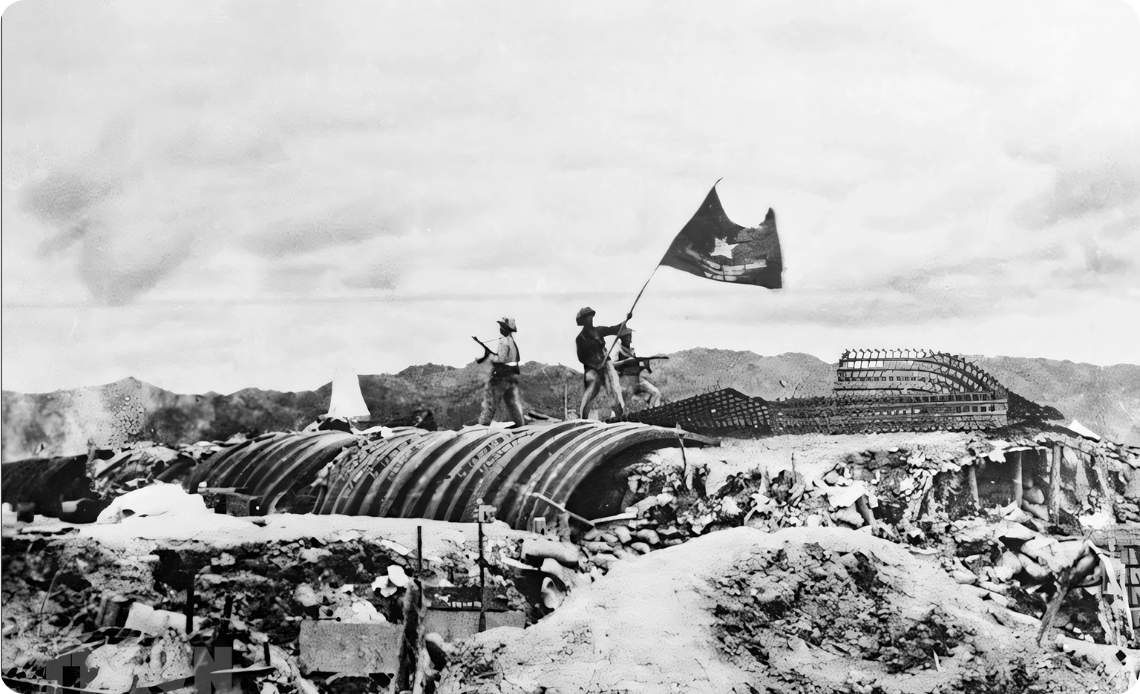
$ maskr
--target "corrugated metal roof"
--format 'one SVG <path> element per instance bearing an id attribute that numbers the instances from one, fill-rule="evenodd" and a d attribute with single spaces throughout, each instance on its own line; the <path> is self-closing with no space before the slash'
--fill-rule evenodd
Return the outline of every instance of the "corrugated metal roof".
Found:
<path id="1" fill-rule="evenodd" d="M 278 500 L 292 490 L 311 484 L 320 469 L 332 462 L 325 487 L 312 507 L 315 513 L 473 521 L 479 500 L 498 508 L 496 517 L 519 529 L 527 526 L 532 518 L 542 516 L 554 520 L 559 510 L 536 495 L 541 495 L 563 507 L 580 483 L 614 456 L 633 447 L 654 448 L 681 445 L 681 436 L 689 445 L 715 445 L 715 440 L 676 430 L 634 423 L 606 424 L 588 419 L 507 429 L 470 427 L 457 431 L 427 431 L 411 428 L 397 428 L 384 438 L 327 431 L 272 434 L 231 446 L 205 461 L 190 485 L 202 482 L 209 487 L 241 487 L 260 498 L 263 512 L 272 512 Z"/>

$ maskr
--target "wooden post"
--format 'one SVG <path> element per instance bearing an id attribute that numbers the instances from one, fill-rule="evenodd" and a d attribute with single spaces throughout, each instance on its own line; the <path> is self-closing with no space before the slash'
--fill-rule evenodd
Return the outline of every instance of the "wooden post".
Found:
<path id="1" fill-rule="evenodd" d="M 855 501 L 856 509 L 862 516 L 867 525 L 871 528 L 874 529 L 876 525 L 874 516 L 869 504 L 866 496 L 861 496 Z"/>
<path id="2" fill-rule="evenodd" d="M 192 573 L 189 578 L 186 590 L 186 601 L 184 606 L 185 626 L 185 632 L 188 636 L 193 630 L 194 603 L 195 597 L 194 593 L 195 577 Z"/>
<path id="3" fill-rule="evenodd" d="M 975 508 L 980 510 L 981 506 L 978 486 L 976 474 L 976 464 L 973 463 L 966 466 L 966 473 L 969 492 Z"/>
<path id="4" fill-rule="evenodd" d="M 422 581 L 423 573 L 423 539 L 422 526 L 417 526 L 417 548 L 418 576 Z"/>
<path id="5" fill-rule="evenodd" d="M 1058 518 L 1061 490 L 1062 448 L 1060 443 L 1054 443 L 1052 450 L 1052 457 L 1050 470 L 1049 505 L 1049 514 L 1052 521 L 1056 522 Z"/>
<path id="6" fill-rule="evenodd" d="M 482 632 L 486 630 L 486 621 L 485 604 L 486 600 L 485 579 L 485 567 L 483 546 L 484 542 L 483 527 L 482 519 L 480 518 L 478 524 L 478 554 L 480 578 L 480 611 L 478 625 L 478 632 Z"/>
<path id="7" fill-rule="evenodd" d="M 1023 474 L 1021 452 L 1018 450 L 1013 466 L 1013 500 L 1017 508 L 1021 508 L 1023 497 Z"/>

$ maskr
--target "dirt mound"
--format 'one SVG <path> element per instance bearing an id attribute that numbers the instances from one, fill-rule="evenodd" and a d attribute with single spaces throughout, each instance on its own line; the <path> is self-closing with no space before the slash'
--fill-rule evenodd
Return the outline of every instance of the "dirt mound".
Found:
<path id="1" fill-rule="evenodd" d="M 460 645 L 441 683 L 439 692 L 662 692 L 903 692 L 1067 692 L 1123 689 L 1082 659 L 1077 667 L 1060 650 L 1036 648 L 1030 617 L 1005 617 L 1011 626 L 1000 625 L 983 601 L 954 582 L 933 558 L 913 555 L 901 547 L 860 532 L 836 528 L 790 529 L 768 534 L 748 527 L 719 532 L 617 565 L 604 579 L 574 592 L 557 611 L 526 631 L 494 629 Z"/>

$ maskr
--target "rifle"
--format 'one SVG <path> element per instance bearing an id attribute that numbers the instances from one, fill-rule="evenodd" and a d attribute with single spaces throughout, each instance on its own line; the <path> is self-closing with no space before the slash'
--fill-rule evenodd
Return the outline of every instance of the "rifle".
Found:
<path id="1" fill-rule="evenodd" d="M 487 357 L 495 353 L 495 352 L 488 347 L 486 343 L 480 340 L 476 336 L 471 336 L 474 341 L 485 349 L 485 354 L 481 357 L 476 360 L 476 362 L 481 364 Z"/>
<path id="2" fill-rule="evenodd" d="M 650 361 L 655 360 L 669 360 L 668 356 L 659 354 L 645 357 L 631 357 L 614 362 L 615 369 L 619 369 L 632 364 L 643 365 L 646 371 L 652 373 Z"/>

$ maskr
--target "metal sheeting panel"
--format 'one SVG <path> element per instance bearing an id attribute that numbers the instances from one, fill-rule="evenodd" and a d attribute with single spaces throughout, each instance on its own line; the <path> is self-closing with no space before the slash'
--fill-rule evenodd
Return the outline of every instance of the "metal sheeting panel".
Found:
<path id="1" fill-rule="evenodd" d="M 306 484 L 346 446 L 356 442 L 356 437 L 350 434 L 336 431 L 276 433 L 266 435 L 225 448 L 206 460 L 190 481 L 190 488 L 195 489 L 200 486 L 227 488 L 233 487 L 246 489 L 249 494 L 260 497 L 260 507 L 267 512 L 272 512 L 278 502 L 286 493 Z"/>
<path id="2" fill-rule="evenodd" d="M 635 446 L 659 447 L 680 445 L 682 436 L 690 445 L 713 445 L 716 441 L 684 432 L 636 423 L 607 424 L 586 419 L 505 430 L 479 427 L 433 432 L 409 428 L 395 429 L 386 438 L 331 432 L 271 434 L 221 450 L 205 463 L 199 478 L 210 487 L 242 487 L 262 499 L 261 507 L 271 513 L 277 500 L 299 485 L 309 483 L 320 468 L 333 461 L 325 485 L 313 507 L 313 513 L 437 519 L 457 522 L 473 520 L 479 500 L 498 508 L 497 517 L 518 528 L 526 527 L 532 518 L 542 516 L 553 519 L 582 480 L 616 454 Z M 554 502 L 554 506 L 535 495 L 539 494 Z"/>

